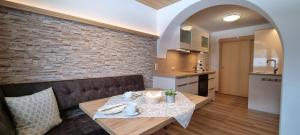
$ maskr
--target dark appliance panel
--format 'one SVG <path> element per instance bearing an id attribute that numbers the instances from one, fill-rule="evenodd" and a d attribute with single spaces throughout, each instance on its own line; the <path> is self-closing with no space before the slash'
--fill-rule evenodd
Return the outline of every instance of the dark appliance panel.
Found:
<path id="1" fill-rule="evenodd" d="M 198 94 L 199 96 L 203 96 L 207 97 L 208 95 L 208 75 L 207 74 L 205 75 L 199 75 L 199 81 L 198 86 L 199 84 L 198 89 Z"/>

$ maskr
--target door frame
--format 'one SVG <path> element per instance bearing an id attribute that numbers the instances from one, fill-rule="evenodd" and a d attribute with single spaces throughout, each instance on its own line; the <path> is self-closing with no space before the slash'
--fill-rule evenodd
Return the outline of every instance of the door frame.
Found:
<path id="1" fill-rule="evenodd" d="M 236 37 L 226 38 L 219 39 L 219 66 L 218 70 L 219 74 L 218 78 L 220 78 L 216 81 L 218 81 L 219 90 L 221 93 L 220 87 L 221 89 L 221 68 L 222 60 L 221 62 L 222 52 L 222 44 L 228 42 L 234 42 L 243 41 L 247 41 L 249 40 L 253 42 L 253 43 L 250 47 L 250 63 L 249 67 L 250 71 L 248 72 L 252 72 L 253 70 L 253 64 L 254 48 L 254 35 L 250 35 L 246 36 L 240 36 Z"/>

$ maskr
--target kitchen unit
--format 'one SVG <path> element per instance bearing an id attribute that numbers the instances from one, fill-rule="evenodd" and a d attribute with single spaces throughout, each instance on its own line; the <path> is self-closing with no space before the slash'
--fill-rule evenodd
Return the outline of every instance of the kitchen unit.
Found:
<path id="1" fill-rule="evenodd" d="M 283 60 L 282 53 L 282 47 L 278 33 L 275 29 L 265 29 L 263 30 L 259 30 L 255 32 L 254 48 L 253 53 L 253 71 L 249 75 L 249 81 L 248 104 L 248 108 L 254 110 L 266 112 L 276 114 L 280 114 L 280 108 L 281 86 L 281 82 L 282 76 L 281 78 Z"/>
<path id="2" fill-rule="evenodd" d="M 215 98 L 215 85 L 214 76 L 215 72 L 203 72 L 199 73 L 183 72 L 173 72 L 171 73 L 158 73 L 154 75 L 153 80 L 153 87 L 155 88 L 168 89 L 174 89 L 177 91 L 199 95 L 209 97 L 213 99 Z"/>
<path id="3" fill-rule="evenodd" d="M 278 34 L 276 30 L 274 29 L 263 29 L 265 30 L 260 30 L 255 32 L 255 37 L 253 59 L 253 71 L 256 72 L 274 72 L 274 68 L 276 67 L 278 71 L 278 73 L 282 73 L 283 61 L 283 50 L 281 42 Z"/>
<path id="4" fill-rule="evenodd" d="M 215 77 L 215 73 L 211 73 L 213 74 L 208 74 L 208 93 L 207 97 L 211 97 L 214 101 L 215 99 L 215 95 L 216 87 L 215 83 L 218 82 L 214 80 L 216 80 Z"/>
<path id="5" fill-rule="evenodd" d="M 182 26 L 182 27 L 180 30 L 180 46 L 177 48 L 182 49 L 195 51 L 208 52 L 209 50 L 209 33 L 205 30 L 195 26 L 189 25 L 184 25 L 186 26 Z"/>
<path id="6" fill-rule="evenodd" d="M 265 112 L 276 114 L 280 114 L 280 106 L 281 86 L 281 78 L 282 78 L 280 74 L 264 73 L 254 72 L 249 74 L 249 90 L 248 105 L 248 109 L 250 109 Z"/>

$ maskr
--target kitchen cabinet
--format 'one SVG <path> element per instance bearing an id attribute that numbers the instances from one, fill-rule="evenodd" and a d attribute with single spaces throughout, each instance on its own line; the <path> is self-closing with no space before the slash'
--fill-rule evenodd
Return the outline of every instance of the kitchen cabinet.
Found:
<path id="1" fill-rule="evenodd" d="M 182 92 L 184 92 L 194 94 L 198 94 L 198 80 L 197 76 L 193 76 L 195 77 L 187 77 L 181 78 L 177 78 L 175 82 L 177 83 L 175 83 L 176 85 L 175 90 Z"/>
<path id="2" fill-rule="evenodd" d="M 208 97 L 213 99 L 214 101 L 215 99 L 215 94 L 216 89 L 215 85 L 216 87 L 215 74 L 209 74 L 208 77 Z"/>
<path id="3" fill-rule="evenodd" d="M 163 73 L 156 75 L 153 78 L 153 87 L 155 88 L 168 89 L 173 89 L 177 91 L 194 94 L 197 95 L 199 94 L 199 89 L 203 89 L 204 90 L 206 94 L 204 95 L 214 100 L 215 98 L 215 72 L 209 72 L 205 73 L 194 73 L 194 75 L 188 75 L 192 73 L 187 73 L 187 77 L 186 74 L 181 74 L 183 73 L 177 74 L 167 73 L 163 74 Z M 202 83 L 200 79 L 201 79 L 203 78 L 205 79 L 203 85 Z"/>
<path id="4" fill-rule="evenodd" d="M 153 81 L 154 82 L 153 85 L 154 88 L 169 89 L 173 89 L 177 91 L 193 94 L 198 94 L 198 76 L 186 77 L 177 78 L 159 77 L 154 76 Z"/>
<path id="5" fill-rule="evenodd" d="M 209 50 L 209 33 L 206 31 L 202 29 L 195 27 L 193 27 L 193 29 L 189 31 L 184 30 L 180 30 L 180 49 L 192 50 L 195 51 L 208 52 Z"/>
<path id="6" fill-rule="evenodd" d="M 250 74 L 249 79 L 249 88 L 248 107 L 249 109 L 254 110 L 271 113 L 276 114 L 280 114 L 280 107 L 281 87 L 281 75 L 267 74 Z"/>
<path id="7" fill-rule="evenodd" d="M 182 49 L 191 50 L 192 48 L 192 31 L 182 30 L 181 28 L 180 33 L 180 49 Z"/>
<path id="8" fill-rule="evenodd" d="M 204 52 L 208 52 L 209 50 L 209 33 L 203 30 L 200 30 L 195 28 L 195 29 L 192 30 L 192 35 L 191 50 Z"/>

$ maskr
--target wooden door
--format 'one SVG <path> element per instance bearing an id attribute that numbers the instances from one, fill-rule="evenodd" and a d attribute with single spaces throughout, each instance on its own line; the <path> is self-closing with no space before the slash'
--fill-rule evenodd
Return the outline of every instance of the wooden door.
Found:
<path id="1" fill-rule="evenodd" d="M 248 75 L 250 71 L 251 61 L 251 47 L 253 47 L 253 40 L 244 40 L 246 39 L 241 40 L 235 39 L 237 40 L 226 40 L 226 42 L 220 42 L 220 92 L 226 94 L 235 95 L 237 96 L 248 97 L 248 93 L 249 79 Z"/>

